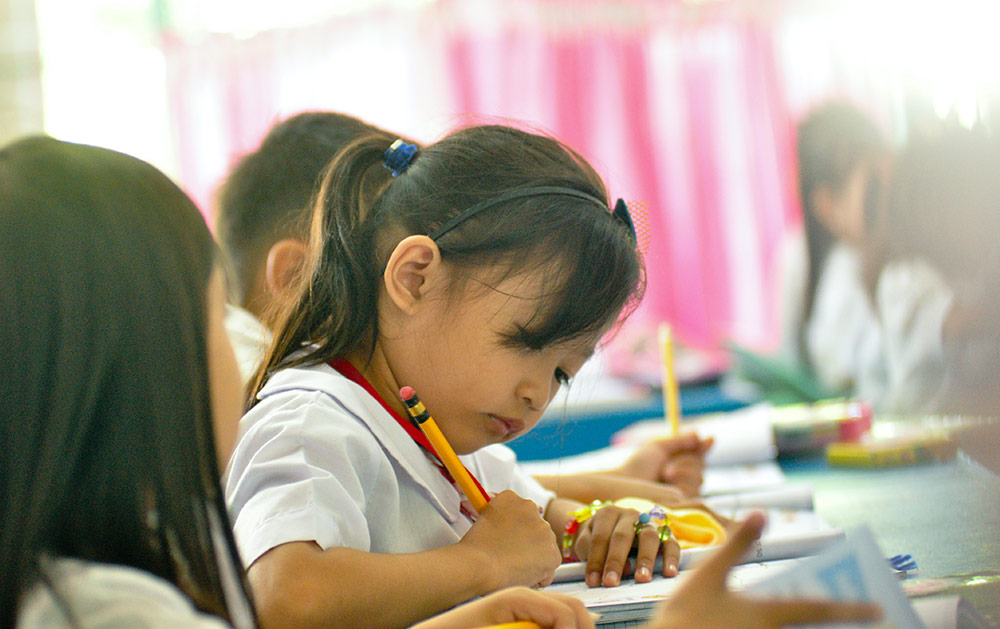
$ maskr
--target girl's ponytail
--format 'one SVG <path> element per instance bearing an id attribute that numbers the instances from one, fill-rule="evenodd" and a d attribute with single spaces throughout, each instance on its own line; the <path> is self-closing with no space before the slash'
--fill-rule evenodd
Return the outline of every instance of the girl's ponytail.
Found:
<path id="1" fill-rule="evenodd" d="M 372 133 L 356 140 L 345 147 L 326 168 L 314 205 L 307 263 L 297 279 L 293 300 L 279 306 L 275 318 L 275 337 L 248 390 L 247 408 L 253 406 L 256 394 L 276 368 L 327 361 L 339 357 L 365 339 L 373 338 L 377 330 L 377 296 L 378 266 L 375 236 L 378 230 L 377 201 L 392 179 L 390 172 L 382 166 L 383 155 L 396 137 L 383 133 Z"/>

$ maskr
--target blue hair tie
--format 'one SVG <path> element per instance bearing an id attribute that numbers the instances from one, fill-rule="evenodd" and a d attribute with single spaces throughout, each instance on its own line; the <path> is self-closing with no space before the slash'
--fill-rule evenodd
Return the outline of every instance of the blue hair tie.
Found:
<path id="1" fill-rule="evenodd" d="M 384 166 L 391 171 L 393 177 L 397 176 L 405 171 L 418 151 L 418 147 L 414 144 L 407 143 L 401 139 L 396 139 L 384 153 L 383 162 Z"/>

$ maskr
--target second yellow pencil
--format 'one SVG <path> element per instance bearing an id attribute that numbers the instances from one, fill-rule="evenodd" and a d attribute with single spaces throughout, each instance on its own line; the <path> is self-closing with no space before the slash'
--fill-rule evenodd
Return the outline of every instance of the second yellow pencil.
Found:
<path id="1" fill-rule="evenodd" d="M 672 435 L 677 435 L 679 431 L 679 409 L 678 390 L 674 367 L 672 331 L 668 323 L 661 323 L 658 330 L 658 336 L 662 359 L 661 373 L 665 413 Z"/>

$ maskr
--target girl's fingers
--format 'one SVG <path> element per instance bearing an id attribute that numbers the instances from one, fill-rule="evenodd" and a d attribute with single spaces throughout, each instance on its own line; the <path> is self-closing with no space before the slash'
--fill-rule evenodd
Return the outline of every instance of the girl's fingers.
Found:
<path id="1" fill-rule="evenodd" d="M 597 587 L 601 585 L 608 549 L 609 527 L 613 526 L 613 521 L 609 523 L 610 512 L 606 508 L 600 510 L 584 523 L 579 534 L 575 550 L 578 557 L 586 557 L 586 573 L 585 580 L 588 587 Z"/>
<path id="2" fill-rule="evenodd" d="M 649 582 L 652 579 L 656 556 L 659 550 L 660 542 L 656 527 L 652 525 L 648 525 L 641 528 L 638 535 L 638 548 L 636 558 L 636 567 L 634 575 L 635 581 L 639 583 Z"/>
<path id="3" fill-rule="evenodd" d="M 749 515 L 732 534 L 726 542 L 717 550 L 697 569 L 697 580 L 707 587 L 716 588 L 724 588 L 726 577 L 730 569 L 740 558 L 754 540 L 758 538 L 764 525 L 764 516 L 760 513 L 756 512 Z"/>
<path id="4" fill-rule="evenodd" d="M 882 609 L 877 605 L 869 603 L 831 601 L 789 600 L 763 600 L 754 603 L 759 606 L 760 617 L 766 619 L 769 626 L 779 626 L 825 622 L 854 622 L 879 620 L 882 616 Z"/>
<path id="5" fill-rule="evenodd" d="M 574 546 L 574 553 L 577 557 L 586 558 L 585 581 L 588 587 L 596 587 L 600 585 L 601 573 L 601 566 L 603 566 L 603 557 L 598 557 L 596 552 L 593 548 L 592 539 L 589 526 L 582 525 Z"/>
<path id="6" fill-rule="evenodd" d="M 714 436 L 709 436 L 700 442 L 698 449 L 701 454 L 703 455 L 707 453 L 714 443 Z"/>
<path id="7" fill-rule="evenodd" d="M 635 536 L 635 525 L 639 515 L 637 511 L 630 509 L 618 510 L 618 516 L 610 534 L 603 570 L 602 584 L 608 587 L 615 587 L 619 585 Z"/>
<path id="8" fill-rule="evenodd" d="M 666 542 L 662 543 L 663 560 L 662 563 L 662 573 L 664 577 L 673 577 L 677 575 L 679 569 L 680 547 L 677 541 L 672 537 Z"/>

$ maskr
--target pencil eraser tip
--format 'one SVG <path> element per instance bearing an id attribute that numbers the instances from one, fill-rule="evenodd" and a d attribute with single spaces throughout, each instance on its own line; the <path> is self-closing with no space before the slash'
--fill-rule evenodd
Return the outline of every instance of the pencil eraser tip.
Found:
<path id="1" fill-rule="evenodd" d="M 409 386 L 405 386 L 400 389 L 400 394 L 401 398 L 405 400 L 410 398 L 414 396 L 415 392 L 413 388 Z"/>

